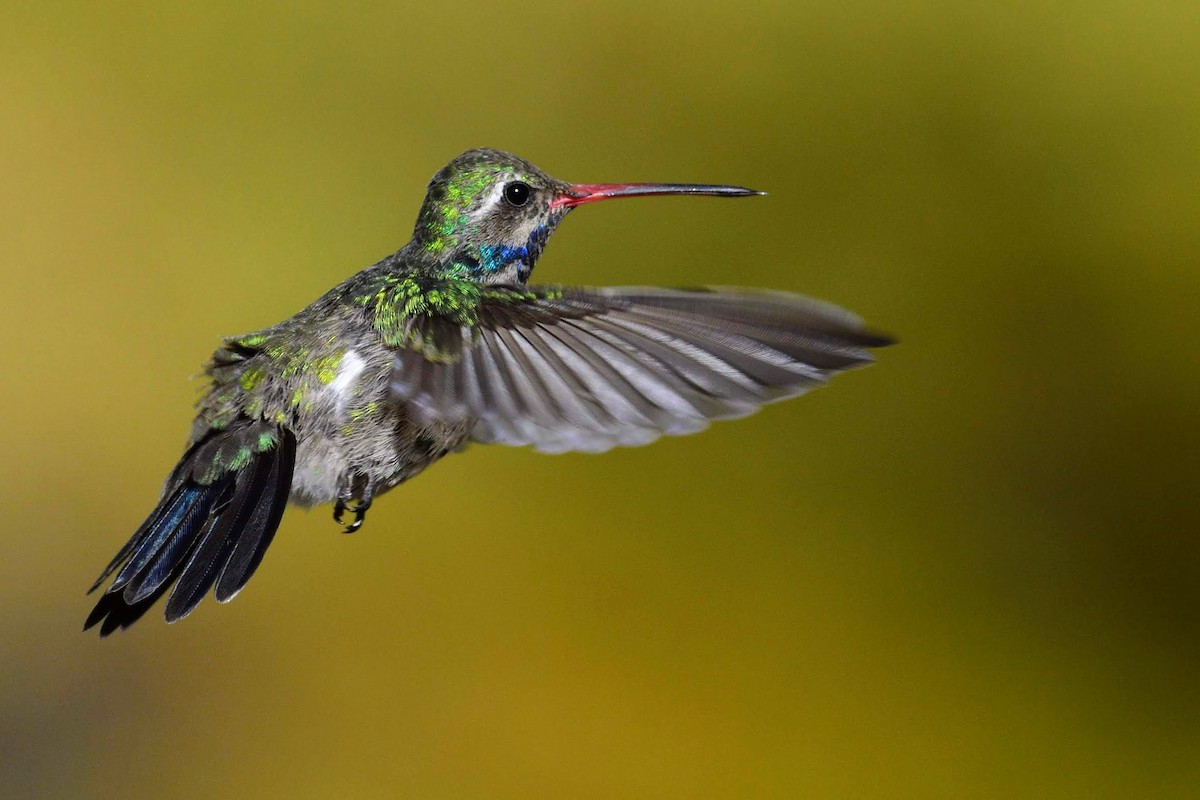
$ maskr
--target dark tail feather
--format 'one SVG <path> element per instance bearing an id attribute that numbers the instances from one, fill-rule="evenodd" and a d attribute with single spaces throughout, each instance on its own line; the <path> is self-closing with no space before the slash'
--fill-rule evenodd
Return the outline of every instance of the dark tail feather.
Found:
<path id="1" fill-rule="evenodd" d="M 220 601 L 229 601 L 254 573 L 278 526 L 290 491 L 296 447 L 294 435 L 289 431 L 272 427 L 276 444 L 267 451 L 256 454 L 235 472 L 227 472 L 208 484 L 196 481 L 211 467 L 202 457 L 213 450 L 211 438 L 192 448 L 172 475 L 159 505 L 109 565 L 91 590 L 97 588 L 114 570 L 121 569 L 87 619 L 84 630 L 99 624 L 101 637 L 133 624 L 174 584 L 165 612 L 169 623 L 189 614 L 215 582 L 220 581 L 216 595 Z M 212 438 L 258 439 L 264 424 L 247 421 L 214 434 Z"/>
<path id="2" fill-rule="evenodd" d="M 265 495 L 254 509 L 217 581 L 215 596 L 218 602 L 228 602 L 241 590 L 256 570 L 275 534 L 287 503 L 294 466 L 295 445 L 275 448 L 271 470 L 267 477 Z M 288 476 L 281 480 L 279 476 Z"/>
<path id="3" fill-rule="evenodd" d="M 132 605 L 127 603 L 120 592 L 104 593 L 86 620 L 84 628 L 85 631 L 100 623 L 100 637 L 104 638 L 116 630 L 127 628 L 142 617 L 149 609 L 165 592 L 168 586 L 164 585 L 151 596 Z"/>
<path id="4" fill-rule="evenodd" d="M 268 488 L 267 481 L 273 471 L 275 457 L 263 456 L 238 474 L 230 502 L 219 514 L 210 519 L 189 558 L 167 603 L 165 615 L 168 622 L 176 621 L 191 612 L 215 582 L 221 571 L 229 561 L 238 538 L 245 532 L 256 510 L 264 501 Z"/>
<path id="5" fill-rule="evenodd" d="M 194 447 L 180 462 L 173 471 L 166 484 L 160 503 L 130 539 L 114 557 L 89 589 L 88 593 L 94 592 L 108 577 L 115 570 L 128 560 L 133 552 L 141 548 L 150 534 L 150 530 L 162 517 L 167 509 L 166 499 L 176 492 L 191 469 L 190 458 L 194 452 Z"/>
<path id="6" fill-rule="evenodd" d="M 229 482 L 227 478 L 217 484 L 206 486 L 185 486 L 178 491 L 177 496 L 146 534 L 145 539 L 113 581 L 109 592 L 121 590 L 126 602 L 132 605 L 149 596 L 165 583 L 185 556 L 198 531 L 207 519 L 209 511 L 219 506 L 228 489 Z"/>

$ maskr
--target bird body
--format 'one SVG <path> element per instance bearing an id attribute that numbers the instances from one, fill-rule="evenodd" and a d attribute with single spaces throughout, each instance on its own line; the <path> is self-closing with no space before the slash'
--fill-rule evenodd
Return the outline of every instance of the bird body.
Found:
<path id="1" fill-rule="evenodd" d="M 187 615 L 211 588 L 219 601 L 231 599 L 252 575 L 277 529 L 287 501 L 304 506 L 333 502 L 337 521 L 350 511 L 349 531 L 358 530 L 373 499 L 472 441 L 531 446 L 547 452 L 598 451 L 701 430 L 712 419 L 742 416 L 768 402 L 800 394 L 838 371 L 870 362 L 869 348 L 889 343 L 842 309 L 787 293 L 739 289 L 670 290 L 639 287 L 597 289 L 527 284 L 551 232 L 572 208 L 601 199 L 653 194 L 757 195 L 742 187 L 678 184 L 566 184 L 514 156 L 491 149 L 465 152 L 433 177 L 409 244 L 334 288 L 290 319 L 258 332 L 226 339 L 206 368 L 211 387 L 201 401 L 184 456 L 165 486 L 158 505 L 93 586 L 117 572 L 84 626 L 101 625 L 101 635 L 132 624 L 168 589 L 167 621 Z"/>
<path id="2" fill-rule="evenodd" d="M 353 297 L 364 297 L 369 285 L 361 278 L 343 284 L 280 326 L 230 340 L 215 355 L 208 369 L 213 388 L 202 401 L 189 443 L 196 444 L 239 418 L 262 419 L 290 429 L 297 438 L 296 464 L 291 489 L 291 502 L 306 506 L 330 502 L 361 500 L 370 483 L 369 497 L 387 490 L 463 443 L 468 433 L 466 422 L 434 423 L 421 427 L 406 425 L 401 407 L 389 400 L 389 378 L 395 354 L 370 325 L 376 310 L 352 303 Z M 403 264 L 390 267 L 386 262 L 367 271 L 381 280 L 396 276 Z"/>

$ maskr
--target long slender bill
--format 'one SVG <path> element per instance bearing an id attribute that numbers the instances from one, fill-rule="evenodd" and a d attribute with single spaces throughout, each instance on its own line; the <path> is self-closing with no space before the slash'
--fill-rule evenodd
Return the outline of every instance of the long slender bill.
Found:
<path id="1" fill-rule="evenodd" d="M 627 197 L 667 195 L 701 195 L 734 197 L 762 195 L 766 193 L 744 187 L 719 185 L 692 184 L 644 183 L 615 183 L 613 184 L 574 184 L 569 186 L 567 193 L 559 196 L 552 202 L 552 207 L 572 207 L 597 201 Z"/>

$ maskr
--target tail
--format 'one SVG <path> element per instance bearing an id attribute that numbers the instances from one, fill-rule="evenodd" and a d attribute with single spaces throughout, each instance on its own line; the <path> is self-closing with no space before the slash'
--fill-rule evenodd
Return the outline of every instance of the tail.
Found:
<path id="1" fill-rule="evenodd" d="M 95 591 L 114 571 L 120 570 L 85 621 L 84 631 L 99 624 L 101 637 L 134 624 L 174 584 L 165 609 L 166 622 L 174 622 L 190 613 L 214 584 L 217 602 L 230 601 L 252 576 L 279 526 L 292 481 L 296 447 L 295 436 L 285 428 L 260 421 L 242 419 L 212 433 L 189 449 L 167 482 L 159 504 L 102 573 L 89 592 Z"/>

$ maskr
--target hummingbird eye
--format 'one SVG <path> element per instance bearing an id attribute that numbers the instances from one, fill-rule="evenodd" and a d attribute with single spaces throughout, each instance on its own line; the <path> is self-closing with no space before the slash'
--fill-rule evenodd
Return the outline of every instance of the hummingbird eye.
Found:
<path id="1" fill-rule="evenodd" d="M 530 200 L 531 190 L 527 184 L 517 181 L 508 183 L 504 188 L 503 193 L 505 200 L 512 205 L 518 207 L 525 205 Z"/>

